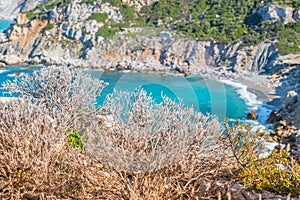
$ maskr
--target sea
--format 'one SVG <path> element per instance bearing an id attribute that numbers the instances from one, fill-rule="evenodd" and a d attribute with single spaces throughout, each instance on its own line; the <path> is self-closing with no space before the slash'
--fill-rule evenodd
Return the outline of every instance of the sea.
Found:
<path id="1" fill-rule="evenodd" d="M 12 20 L 2 19 L 0 19 L 0 32 L 1 32 L 7 28 L 9 27 L 12 22 Z"/>

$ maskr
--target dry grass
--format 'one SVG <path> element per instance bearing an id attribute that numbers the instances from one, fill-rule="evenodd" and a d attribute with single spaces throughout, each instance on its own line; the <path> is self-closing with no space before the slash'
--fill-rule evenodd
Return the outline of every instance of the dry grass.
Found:
<path id="1" fill-rule="evenodd" d="M 231 156 L 219 138 L 220 124 L 213 118 L 204 116 L 183 105 L 174 103 L 165 97 L 161 104 L 154 105 L 153 100 L 142 91 L 138 91 L 134 94 L 116 93 L 107 100 L 103 107 L 99 110 L 89 107 L 103 88 L 103 82 L 94 80 L 78 71 L 71 71 L 65 68 L 51 67 L 41 70 L 40 74 L 32 77 L 26 77 L 6 85 L 6 88 L 21 95 L 19 100 L 1 104 L 0 111 L 0 198 L 7 199 L 196 199 L 212 197 L 216 197 L 222 186 L 216 181 L 223 181 L 228 182 L 229 178 L 226 169 L 231 163 Z M 86 141 L 83 151 L 67 146 L 67 134 L 65 133 L 68 128 L 75 128 L 85 137 Z M 97 114 L 102 116 L 100 123 Z M 113 117 L 103 118 L 104 114 Z"/>

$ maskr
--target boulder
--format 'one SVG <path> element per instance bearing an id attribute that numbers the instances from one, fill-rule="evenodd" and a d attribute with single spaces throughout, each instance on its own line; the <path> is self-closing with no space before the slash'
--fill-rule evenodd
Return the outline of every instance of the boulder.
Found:
<path id="1" fill-rule="evenodd" d="M 281 120 L 282 118 L 276 110 L 273 110 L 270 114 L 266 122 L 268 124 L 273 124 Z"/>
<path id="2" fill-rule="evenodd" d="M 253 120 L 257 120 L 258 118 L 258 116 L 256 112 L 255 111 L 251 111 L 247 114 L 247 118 Z"/>
<path id="3" fill-rule="evenodd" d="M 277 6 L 269 4 L 266 4 L 266 5 L 258 9 L 257 12 L 261 17 L 263 21 L 268 21 L 275 22 L 280 20 L 282 23 L 286 24 L 294 21 L 293 16 L 293 9 L 290 7 Z"/>

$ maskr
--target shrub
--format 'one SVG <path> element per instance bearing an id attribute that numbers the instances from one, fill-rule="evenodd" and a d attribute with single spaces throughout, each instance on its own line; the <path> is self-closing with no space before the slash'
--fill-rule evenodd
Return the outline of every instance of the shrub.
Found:
<path id="1" fill-rule="evenodd" d="M 18 100 L 0 105 L 0 198 L 11 199 L 37 199 L 47 197 L 63 199 L 69 198 L 78 199 L 89 197 L 94 198 L 126 199 L 135 198 L 141 199 L 166 198 L 195 198 L 217 193 L 206 191 L 206 180 L 209 176 L 211 180 L 221 177 L 223 171 L 228 164 L 221 141 L 218 140 L 220 125 L 214 118 L 205 116 L 181 104 L 176 103 L 165 97 L 160 104 L 154 104 L 154 100 L 143 91 L 137 91 L 133 94 L 120 92 L 109 96 L 100 110 L 90 106 L 103 87 L 104 82 L 92 79 L 78 70 L 70 70 L 65 67 L 48 67 L 36 72 L 31 76 L 25 75 L 5 84 L 5 88 L 19 95 Z M 109 116 L 113 116 L 113 126 L 109 126 L 111 122 Z M 86 139 L 83 149 L 82 134 Z M 79 147 L 81 151 L 76 148 L 68 148 L 68 146 Z"/>
<path id="2" fill-rule="evenodd" d="M 91 114 L 96 111 L 90 110 L 91 105 L 96 101 L 96 97 L 99 95 L 106 84 L 102 81 L 93 79 L 88 75 L 79 70 L 71 70 L 64 66 L 54 66 L 50 67 L 45 67 L 38 71 L 34 71 L 32 75 L 24 74 L 26 75 L 16 78 L 15 80 L 6 82 L 3 86 L 4 89 L 8 90 L 11 95 L 16 94 L 22 99 L 32 103 L 37 106 L 41 106 L 45 113 L 51 115 L 56 112 L 62 113 L 70 118 L 65 123 L 69 124 L 69 127 L 74 128 L 79 128 L 84 125 L 84 121 L 88 119 Z"/>
<path id="3" fill-rule="evenodd" d="M 49 24 L 51 23 L 47 24 L 46 29 L 46 30 L 50 30 L 54 28 L 54 24 Z"/>
<path id="4" fill-rule="evenodd" d="M 94 13 L 88 18 L 91 20 L 96 20 L 98 22 L 105 22 L 108 17 L 108 14 L 106 13 Z"/>
<path id="5" fill-rule="evenodd" d="M 224 139 L 231 150 L 234 157 L 238 165 L 238 174 L 236 178 L 242 182 L 247 189 L 253 189 L 259 192 L 268 191 L 277 194 L 286 195 L 290 193 L 292 196 L 297 197 L 300 193 L 300 164 L 295 161 L 282 147 L 280 150 L 276 149 L 264 158 L 260 158 L 259 154 L 261 149 L 264 147 L 264 141 L 269 140 L 268 136 L 269 134 L 258 129 L 254 134 L 251 125 L 242 125 L 238 122 L 232 129 L 226 120 L 225 124 L 227 128 L 227 135 Z"/>
<path id="6" fill-rule="evenodd" d="M 188 163 L 187 157 L 191 148 L 196 155 L 195 162 L 199 161 L 207 157 L 211 158 L 212 152 L 218 151 L 216 139 L 221 131 L 219 123 L 215 118 L 207 117 L 180 103 L 176 103 L 164 96 L 161 103 L 156 104 L 154 99 L 143 90 L 138 90 L 132 93 L 117 91 L 108 97 L 100 111 L 101 116 L 108 116 L 108 120 L 105 117 L 104 124 L 112 124 L 108 127 L 104 126 L 100 128 L 97 122 L 93 127 L 96 130 L 87 131 L 87 135 L 94 137 L 87 137 L 88 149 L 104 163 L 110 164 L 120 170 L 129 171 L 148 171 L 157 170 L 180 159 L 184 159 Z M 184 155 L 185 158 L 180 158 Z"/>
<path id="7" fill-rule="evenodd" d="M 84 141 L 81 137 L 81 136 L 77 130 L 75 129 L 67 129 L 66 132 L 66 134 L 69 134 L 67 138 L 68 142 L 67 141 L 67 146 L 80 149 L 81 150 L 83 150 L 83 145 Z"/>
<path id="8" fill-rule="evenodd" d="M 135 16 L 135 12 L 134 7 L 130 6 L 126 4 L 122 4 L 121 6 L 120 4 L 120 12 L 124 18 L 124 20 L 129 21 L 130 21 L 134 20 Z"/>

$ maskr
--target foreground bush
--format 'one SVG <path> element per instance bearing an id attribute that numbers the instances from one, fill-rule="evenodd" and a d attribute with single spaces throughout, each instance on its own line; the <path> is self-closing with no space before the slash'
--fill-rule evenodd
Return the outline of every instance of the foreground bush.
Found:
<path id="1" fill-rule="evenodd" d="M 166 97 L 162 97 L 162 102 L 157 103 L 141 89 L 132 93 L 124 92 L 116 92 L 108 97 L 99 109 L 92 105 L 105 85 L 102 81 L 96 80 L 78 70 L 70 70 L 65 67 L 45 67 L 31 76 L 25 75 L 3 85 L 12 93 L 17 93 L 19 98 L 8 103 L 0 103 L 0 199 L 87 199 L 190 199 L 213 198 L 224 196 L 232 181 L 243 183 L 245 187 L 260 191 L 267 190 L 275 193 L 296 195 L 299 190 L 299 164 L 295 163 L 284 151 L 273 152 L 269 157 L 263 159 L 259 157 L 259 151 L 263 146 L 264 134 L 259 131 L 253 135 L 251 127 L 238 124 L 231 129 L 226 122 L 227 136 L 220 136 L 222 129 L 217 120 L 209 116 L 205 116 L 180 103 L 176 103 Z"/>
<path id="2" fill-rule="evenodd" d="M 4 85 L 11 93 L 17 93 L 19 98 L 8 103 L 2 103 L 0 109 L 0 198 L 30 199 L 37 198 L 77 198 L 142 199 L 165 198 L 194 198 L 210 195 L 216 195 L 215 191 L 207 189 L 207 180 L 222 179 L 221 175 L 227 166 L 226 159 L 222 142 L 218 140 L 220 125 L 214 118 L 203 116 L 192 109 L 176 103 L 167 98 L 163 98 L 163 102 L 155 105 L 153 99 L 140 90 L 134 93 L 116 93 L 109 97 L 101 108 L 97 109 L 91 106 L 105 85 L 102 81 L 95 80 L 77 70 L 70 70 L 65 67 L 50 67 L 44 68 L 30 76 L 26 75 Z"/>

